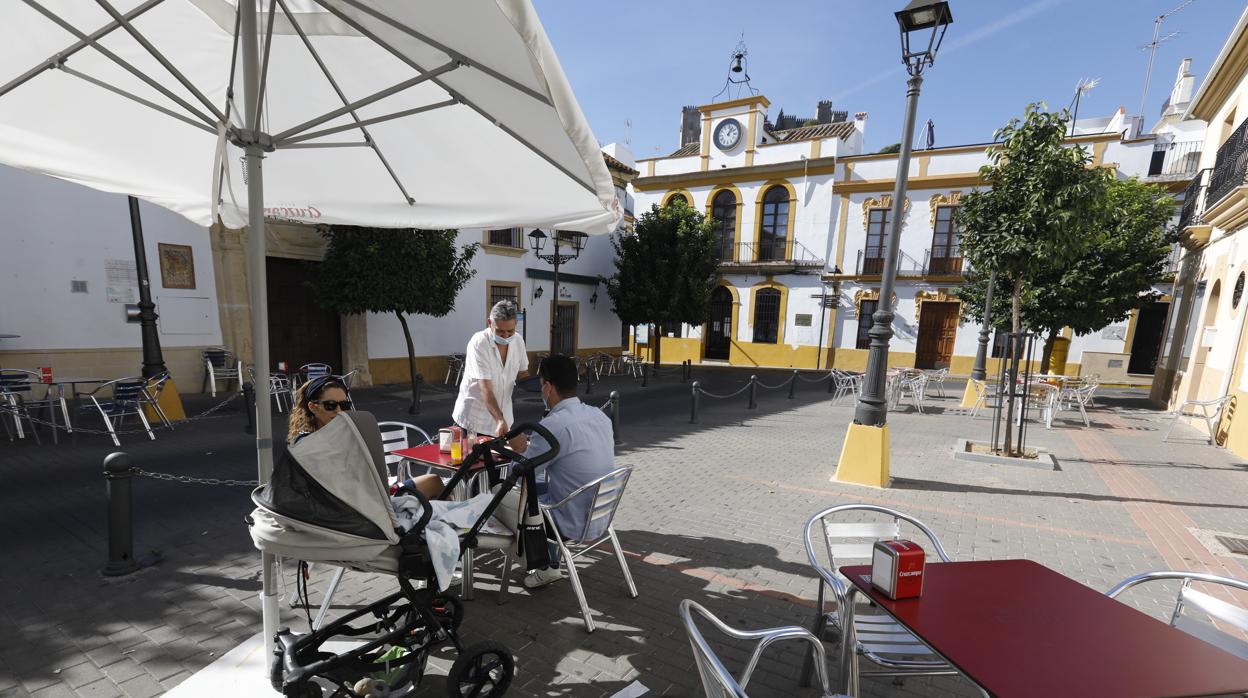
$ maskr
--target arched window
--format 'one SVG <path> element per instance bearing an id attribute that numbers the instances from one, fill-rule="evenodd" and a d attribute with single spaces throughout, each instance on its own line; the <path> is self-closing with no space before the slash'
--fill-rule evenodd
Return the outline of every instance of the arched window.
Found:
<path id="1" fill-rule="evenodd" d="M 788 190 L 782 186 L 776 185 L 767 190 L 764 196 L 760 223 L 759 246 L 756 257 L 759 261 L 782 260 L 787 256 L 787 234 L 790 211 Z"/>
<path id="2" fill-rule="evenodd" d="M 682 193 L 674 193 L 668 197 L 664 205 L 665 206 L 671 205 L 676 202 L 679 201 L 683 202 L 686 206 L 690 206 L 691 203 L 688 197 Z"/>
<path id="3" fill-rule="evenodd" d="M 778 332 L 780 320 L 780 306 L 781 294 L 779 290 L 772 288 L 765 288 L 759 290 L 755 295 L 755 301 L 753 331 L 753 343 L 778 343 Z"/>
<path id="4" fill-rule="evenodd" d="M 730 261 L 734 260 L 733 249 L 735 242 L 735 234 L 737 215 L 737 200 L 735 194 L 729 190 L 722 190 L 716 194 L 712 201 L 712 208 L 711 215 L 715 233 L 718 239 L 717 252 L 719 261 Z"/>

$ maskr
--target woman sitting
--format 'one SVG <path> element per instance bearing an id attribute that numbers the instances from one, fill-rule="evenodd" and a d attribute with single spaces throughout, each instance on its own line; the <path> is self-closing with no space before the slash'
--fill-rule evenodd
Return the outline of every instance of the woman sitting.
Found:
<path id="1" fill-rule="evenodd" d="M 288 443 L 293 446 L 306 436 L 325 426 L 342 411 L 351 410 L 353 406 L 348 396 L 345 384 L 337 376 L 324 376 L 304 383 L 295 394 L 289 421 Z M 427 474 L 412 478 L 412 484 L 428 499 L 436 499 L 441 493 L 443 488 L 441 479 L 435 475 Z"/>

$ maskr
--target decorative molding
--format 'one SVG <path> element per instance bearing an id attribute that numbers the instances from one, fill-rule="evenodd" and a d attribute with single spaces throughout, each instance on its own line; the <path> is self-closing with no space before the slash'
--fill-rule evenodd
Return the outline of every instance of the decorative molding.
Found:
<path id="1" fill-rule="evenodd" d="M 940 288 L 933 290 L 923 290 L 916 293 L 915 298 L 915 326 L 918 326 L 924 302 L 948 302 L 961 303 L 961 300 L 954 295 L 949 293 L 948 288 Z M 961 323 L 960 308 L 959 309 L 959 324 Z"/>
<path id="2" fill-rule="evenodd" d="M 869 216 L 872 209 L 882 208 L 891 210 L 893 202 L 891 194 L 884 194 L 877 199 L 873 197 L 865 199 L 862 203 L 863 219 L 863 228 L 864 232 L 868 230 L 869 226 Z M 902 222 L 903 229 L 910 210 L 911 202 L 908 196 L 903 201 Z"/>
<path id="3" fill-rule="evenodd" d="M 961 204 L 962 194 L 961 190 L 950 191 L 948 195 L 936 194 L 929 199 L 930 216 L 929 221 L 931 229 L 934 231 L 938 207 L 943 206 L 957 206 Z"/>

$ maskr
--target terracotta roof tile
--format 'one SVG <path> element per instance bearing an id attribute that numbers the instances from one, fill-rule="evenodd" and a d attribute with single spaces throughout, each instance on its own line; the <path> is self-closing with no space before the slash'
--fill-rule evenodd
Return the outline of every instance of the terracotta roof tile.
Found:
<path id="1" fill-rule="evenodd" d="M 603 157 L 605 162 L 609 168 L 618 170 L 628 174 L 639 175 L 639 171 L 634 168 L 630 167 L 617 159 L 603 152 Z"/>
<path id="2" fill-rule="evenodd" d="M 679 157 L 697 155 L 700 153 L 700 144 L 696 141 L 685 145 L 670 154 L 668 157 Z"/>

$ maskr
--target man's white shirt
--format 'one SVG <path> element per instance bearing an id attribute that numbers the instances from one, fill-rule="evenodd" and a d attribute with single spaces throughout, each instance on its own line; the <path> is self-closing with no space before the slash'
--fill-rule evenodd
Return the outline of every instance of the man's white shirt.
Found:
<path id="1" fill-rule="evenodd" d="M 507 361 L 503 361 L 491 330 L 485 329 L 474 334 L 467 345 L 464 372 L 453 414 L 454 421 L 461 426 L 483 434 L 493 434 L 496 429 L 496 420 L 490 413 L 483 398 L 481 379 L 489 380 L 492 385 L 492 391 L 509 427 L 514 426 L 512 396 L 518 373 L 528 370 L 529 364 L 524 339 L 517 333 L 508 348 Z"/>

